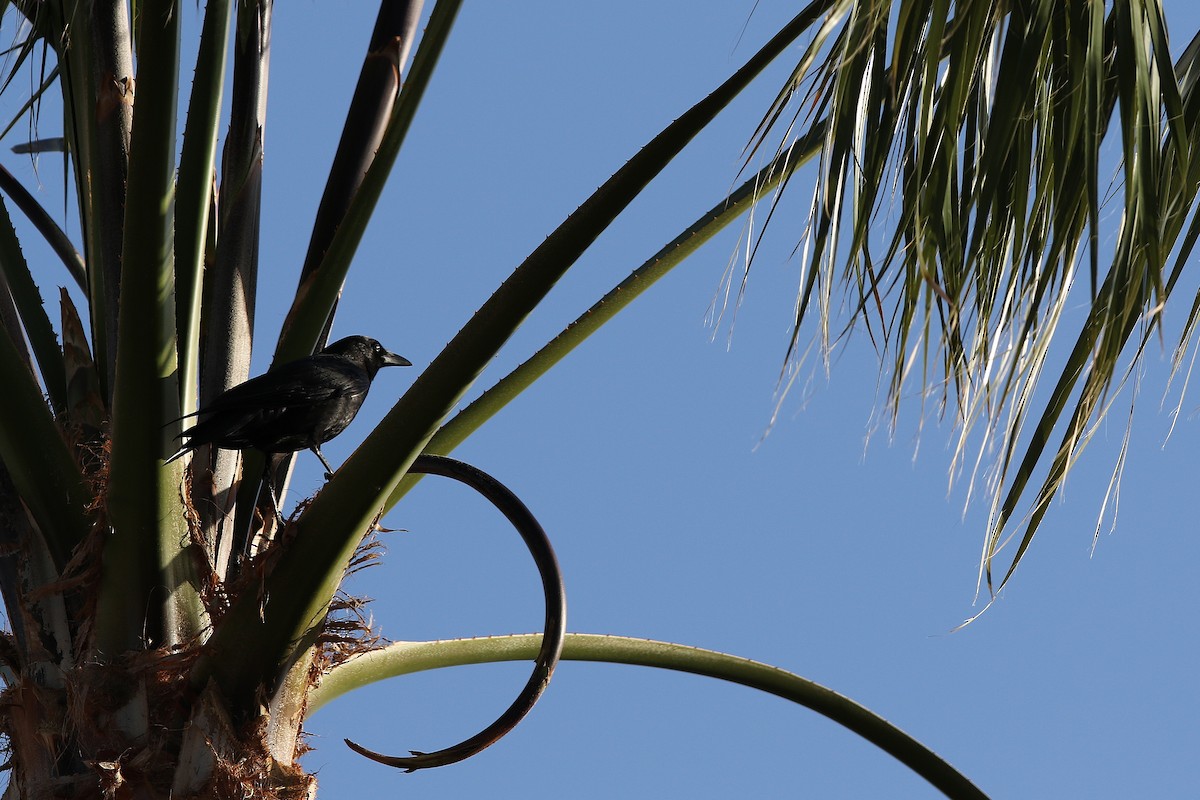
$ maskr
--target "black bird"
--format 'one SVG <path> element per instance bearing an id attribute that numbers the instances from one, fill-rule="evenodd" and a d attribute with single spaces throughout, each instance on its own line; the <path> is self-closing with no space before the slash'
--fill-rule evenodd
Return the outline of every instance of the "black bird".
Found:
<path id="1" fill-rule="evenodd" d="M 166 462 L 172 461 L 205 444 L 231 450 L 251 448 L 270 454 L 289 453 L 309 448 L 320 459 L 330 477 L 333 471 L 318 447 L 342 432 L 357 414 L 379 369 L 388 366 L 412 366 L 410 361 L 385 349 L 378 341 L 364 336 L 351 336 L 335 342 L 316 354 L 297 359 L 227 390 L 191 416 L 199 416 L 201 421 L 176 436 L 187 440 Z"/>

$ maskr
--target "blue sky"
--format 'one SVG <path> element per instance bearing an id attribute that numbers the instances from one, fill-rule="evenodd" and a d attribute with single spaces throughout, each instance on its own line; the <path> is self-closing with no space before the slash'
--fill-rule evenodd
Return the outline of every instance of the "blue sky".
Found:
<path id="1" fill-rule="evenodd" d="M 871 421 L 879 399 L 876 356 L 862 335 L 838 353 L 829 379 L 819 370 L 785 400 L 778 422 L 764 439 L 791 321 L 799 264 L 791 252 L 803 228 L 809 182 L 798 179 L 756 264 L 736 324 L 706 325 L 706 313 L 738 244 L 738 225 L 694 256 L 455 452 L 509 484 L 537 515 L 555 542 L 568 585 L 570 630 L 658 638 L 726 651 L 787 668 L 856 699 L 929 745 L 995 797 L 1173 797 L 1195 792 L 1191 766 L 1198 748 L 1193 573 L 1197 562 L 1194 399 L 1166 444 L 1170 403 L 1161 408 L 1172 339 L 1148 356 L 1116 529 L 1092 540 L 1099 504 L 1123 434 L 1123 411 L 1097 436 L 1002 600 L 971 626 L 950 632 L 979 609 L 974 590 L 987 507 L 948 487 L 953 428 L 908 401 L 894 437 Z M 417 366 L 382 372 L 358 421 L 323 451 L 336 466 L 514 266 L 643 143 L 740 65 L 797 7 L 781 0 L 714 4 L 606 2 L 466 3 L 346 288 L 334 334 L 368 333 Z M 938 794 L 888 756 L 812 712 L 743 688 L 696 677 L 613 665 L 563 663 L 543 701 L 511 736 L 465 764 L 408 775 L 362 760 L 342 745 L 343 736 L 388 753 L 437 749 L 477 731 L 506 706 L 527 675 L 525 664 L 466 667 L 398 679 L 346 697 L 313 716 L 307 768 L 317 770 L 323 797 L 401 795 L 409 798 L 473 796 L 926 798 Z M 541 622 L 540 584 L 516 535 L 467 490 L 426 479 L 387 519 L 387 560 L 354 580 L 387 637 L 412 640 L 532 631 Z M 256 371 L 263 370 L 288 302 L 373 16 L 363 3 L 330 8 L 310 1 L 277 4 L 272 44 Z M 717 200 L 735 182 L 743 146 L 791 66 L 782 62 L 686 151 L 577 265 L 479 382 L 479 391 L 494 382 Z M 1166 3 L 1178 48 L 1200 24 L 1189 3 Z M 302 454 L 292 496 L 319 489 L 322 469 Z M 1178 329 L 1187 308 L 1168 309 L 1168 331 Z"/>

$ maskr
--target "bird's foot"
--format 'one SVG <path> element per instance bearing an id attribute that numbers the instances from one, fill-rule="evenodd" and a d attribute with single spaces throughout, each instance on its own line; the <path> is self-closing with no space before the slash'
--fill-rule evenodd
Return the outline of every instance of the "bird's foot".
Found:
<path id="1" fill-rule="evenodd" d="M 328 481 L 332 479 L 334 477 L 334 473 L 327 471 L 324 474 L 325 480 Z"/>

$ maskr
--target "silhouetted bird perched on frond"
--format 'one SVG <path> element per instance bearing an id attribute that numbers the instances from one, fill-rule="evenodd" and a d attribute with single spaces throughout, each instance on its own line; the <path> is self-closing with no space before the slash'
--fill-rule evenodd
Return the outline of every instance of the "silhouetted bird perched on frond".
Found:
<path id="1" fill-rule="evenodd" d="M 309 448 L 321 461 L 330 477 L 333 471 L 318 447 L 341 433 L 357 414 L 379 369 L 388 366 L 412 366 L 408 360 L 387 350 L 376 340 L 362 336 L 351 336 L 335 342 L 316 354 L 295 360 L 231 388 L 191 415 L 201 417 L 197 424 L 181 432 L 177 438 L 187 438 L 181 448 L 168 458 L 167 463 L 205 444 L 231 450 L 251 448 L 270 454 L 289 453 Z"/>

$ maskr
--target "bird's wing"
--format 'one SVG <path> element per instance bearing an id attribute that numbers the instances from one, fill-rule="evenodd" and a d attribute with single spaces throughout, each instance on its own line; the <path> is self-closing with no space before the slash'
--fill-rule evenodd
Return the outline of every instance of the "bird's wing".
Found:
<path id="1" fill-rule="evenodd" d="M 361 392 L 364 384 L 369 385 L 369 380 L 361 371 L 339 359 L 317 355 L 295 361 L 231 388 L 198 411 L 199 416 L 235 411 L 261 410 L 265 412 L 319 404 L 343 395 Z"/>

